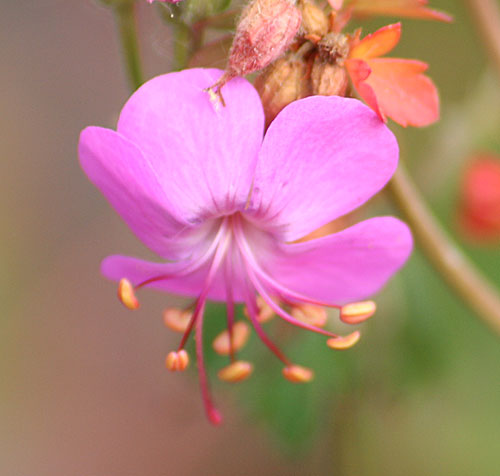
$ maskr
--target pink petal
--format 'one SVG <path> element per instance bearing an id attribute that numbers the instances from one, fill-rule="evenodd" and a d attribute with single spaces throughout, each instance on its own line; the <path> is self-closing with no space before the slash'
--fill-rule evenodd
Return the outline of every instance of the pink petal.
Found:
<path id="1" fill-rule="evenodd" d="M 218 70 L 193 69 L 159 76 L 149 81 L 136 91 L 123 108 L 118 125 L 118 132 L 137 144 L 151 163 L 160 183 L 166 188 L 169 197 L 190 223 L 196 223 L 209 216 L 231 213 L 244 207 L 248 197 L 258 152 L 262 141 L 264 118 L 261 102 L 255 89 L 245 79 L 237 78 L 225 85 L 222 91 L 226 105 L 214 104 L 205 89 L 214 84 L 223 72 Z"/>
<path id="2" fill-rule="evenodd" d="M 187 226 L 167 197 L 164 189 L 150 163 L 135 145 L 114 131 L 98 127 L 88 127 L 81 132 L 79 146 L 79 154 L 81 166 L 92 182 L 96 185 L 127 224 L 138 237 L 142 241 L 160 256 L 172 258 L 179 255 L 182 240 L 175 237 Z"/>
<path id="3" fill-rule="evenodd" d="M 272 262 L 268 262 L 268 269 L 275 279 L 292 290 L 318 300 L 339 304 L 343 304 L 364 299 L 377 292 L 386 282 L 406 261 L 412 249 L 412 237 L 407 225 L 394 217 L 378 217 L 364 221 L 338 233 L 307 242 L 282 246 L 282 256 L 277 255 Z"/>
<path id="4" fill-rule="evenodd" d="M 338 97 L 315 96 L 294 102 L 285 108 L 272 123 L 265 137 L 258 162 L 249 211 L 265 226 L 279 233 L 284 241 L 293 241 L 358 207 L 381 189 L 391 177 L 397 165 L 398 157 L 398 146 L 393 134 L 380 120 L 374 112 L 358 100 Z"/>
<path id="5" fill-rule="evenodd" d="M 193 272 L 186 275 L 181 273 L 182 269 L 189 265 L 189 261 L 170 263 L 154 263 L 131 257 L 118 255 L 114 255 L 106 257 L 101 264 L 101 273 L 109 279 L 117 281 L 124 277 L 128 279 L 135 286 L 149 279 L 160 276 L 171 276 L 170 278 L 152 282 L 145 287 L 166 292 L 195 298 L 199 296 L 204 287 L 209 270 L 209 263 Z M 208 294 L 208 299 L 219 301 L 226 301 L 226 288 L 223 271 L 221 269 L 215 276 Z M 242 282 L 243 275 L 241 270 L 236 270 L 231 283 L 234 301 L 243 301 Z"/>

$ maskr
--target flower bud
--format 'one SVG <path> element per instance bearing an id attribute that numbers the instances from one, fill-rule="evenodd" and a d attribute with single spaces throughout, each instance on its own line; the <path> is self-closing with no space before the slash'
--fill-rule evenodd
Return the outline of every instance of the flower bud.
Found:
<path id="1" fill-rule="evenodd" d="M 346 69 L 338 64 L 333 64 L 323 61 L 319 56 L 315 58 L 311 71 L 311 80 L 312 94 L 317 95 L 331 96 L 335 95 L 340 96 L 344 96 L 348 86 L 348 77 Z"/>
<path id="2" fill-rule="evenodd" d="M 234 76 L 242 76 L 264 68 L 283 53 L 292 41 L 300 27 L 301 19 L 300 11 L 288 0 L 252 0 L 250 4 L 245 8 L 235 34 L 229 57 L 228 73 Z"/>
<path id="3" fill-rule="evenodd" d="M 288 53 L 285 57 L 281 58 L 268 67 L 263 73 L 256 78 L 254 85 L 259 93 L 263 104 L 266 120 L 266 128 L 282 109 L 295 100 L 308 96 L 307 83 L 306 79 L 307 69 L 305 61 L 301 58 L 297 58 L 293 53 Z"/>
<path id="4" fill-rule="evenodd" d="M 328 30 L 328 19 L 323 10 L 316 5 L 313 1 L 307 0 L 301 0 L 299 3 L 299 9 L 302 15 L 302 29 L 306 35 L 316 35 L 320 37 L 324 36 Z"/>

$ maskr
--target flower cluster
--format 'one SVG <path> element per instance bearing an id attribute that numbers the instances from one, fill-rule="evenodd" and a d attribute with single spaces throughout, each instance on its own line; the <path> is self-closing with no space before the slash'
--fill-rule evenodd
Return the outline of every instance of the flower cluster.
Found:
<path id="1" fill-rule="evenodd" d="M 204 404 L 209 419 L 216 424 L 221 418 L 210 396 L 203 356 L 203 319 L 207 299 L 227 302 L 227 332 L 215 339 L 214 350 L 229 357 L 228 365 L 219 372 L 220 379 L 233 382 L 249 377 L 253 364 L 237 359 L 237 352 L 249 335 L 245 321 L 235 322 L 235 304 L 244 303 L 249 321 L 262 341 L 283 364 L 283 376 L 293 382 L 306 382 L 312 378 L 312 371 L 291 361 L 265 332 L 263 322 L 273 313 L 293 325 L 324 335 L 331 349 L 348 348 L 360 338 L 357 331 L 342 337 L 325 328 L 326 316 L 322 306 L 338 308 L 343 321 L 355 325 L 373 314 L 375 307 L 371 301 L 357 302 L 377 292 L 406 260 L 412 248 L 412 237 L 406 225 L 394 217 L 372 218 L 328 236 L 297 243 L 299 238 L 360 206 L 384 186 L 398 165 L 398 147 L 394 136 L 373 111 L 355 99 L 317 96 L 293 102 L 279 113 L 264 136 L 264 112 L 257 91 L 243 78 L 232 79 L 224 88 L 225 107 L 217 107 L 205 88 L 221 79 L 222 71 L 197 69 L 158 76 L 134 92 L 120 114 L 117 131 L 96 127 L 85 128 L 80 137 L 79 152 L 82 168 L 140 240 L 162 259 L 156 263 L 120 255 L 110 256 L 101 263 L 104 276 L 119 282 L 119 297 L 128 308 L 138 308 L 137 289 L 147 287 L 195 298 L 189 310 L 166 310 L 164 317 L 166 324 L 184 333 L 177 349 L 168 355 L 165 363 L 170 370 L 184 370 L 190 361 L 184 346 L 192 330 L 196 335 L 196 354 Z"/>

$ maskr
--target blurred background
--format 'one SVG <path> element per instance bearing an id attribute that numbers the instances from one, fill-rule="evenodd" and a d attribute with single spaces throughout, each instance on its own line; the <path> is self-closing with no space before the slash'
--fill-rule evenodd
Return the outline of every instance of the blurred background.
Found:
<path id="1" fill-rule="evenodd" d="M 4 476 L 261 475 L 406 475 L 495 476 L 500 474 L 500 340 L 460 303 L 416 249 L 408 265 L 378 297 L 379 312 L 363 329 L 364 335 L 359 345 L 345 354 L 328 351 L 321 336 L 309 335 L 274 323 L 271 329 L 297 361 L 316 370 L 317 380 L 306 386 L 295 387 L 280 377 L 280 367 L 254 337 L 244 354 L 256 363 L 256 374 L 237 388 L 214 382 L 214 394 L 227 420 L 221 428 L 212 428 L 204 418 L 195 372 L 169 374 L 164 368 L 164 358 L 179 339 L 163 326 L 161 309 L 181 301 L 144 290 L 141 310 L 130 314 L 116 300 L 116 286 L 99 276 L 99 261 L 108 254 L 119 253 L 147 257 L 146 251 L 87 180 L 78 165 L 76 149 L 80 129 L 91 124 L 113 127 L 120 109 L 129 94 L 111 12 L 91 0 L 0 1 L 0 108 L 0 294 L 3 304 L 0 320 L 0 474 Z M 403 158 L 440 220 L 489 277 L 500 287 L 500 247 L 497 241 L 484 242 L 465 235 L 457 223 L 461 179 L 470 157 L 479 151 L 500 153 L 500 83 L 488 66 L 483 50 L 463 1 L 433 0 L 431 6 L 448 11 L 456 18 L 453 24 L 404 20 L 402 41 L 392 55 L 420 59 L 430 64 L 429 73 L 440 89 L 443 120 L 428 129 L 407 129 L 391 124 L 399 139 Z M 138 11 L 142 52 L 148 77 L 169 70 L 172 61 L 171 36 L 152 7 L 143 2 Z M 208 315 L 212 336 L 224 326 L 224 313 L 215 306 Z M 388 202 L 378 198 L 365 214 L 394 213 Z M 393 20 L 379 19 L 363 23 L 366 33 Z M 215 357 L 210 360 L 213 370 L 224 364 Z"/>

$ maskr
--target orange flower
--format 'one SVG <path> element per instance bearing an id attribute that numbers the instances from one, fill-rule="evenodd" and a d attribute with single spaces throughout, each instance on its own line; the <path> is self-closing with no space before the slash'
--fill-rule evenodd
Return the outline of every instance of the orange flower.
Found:
<path id="1" fill-rule="evenodd" d="M 481 154 L 474 157 L 466 168 L 462 181 L 459 214 L 459 222 L 462 229 L 469 238 L 480 240 L 500 240 L 500 157 L 490 154 Z"/>
<path id="2" fill-rule="evenodd" d="M 355 88 L 367 104 L 378 113 L 382 120 L 386 121 L 387 116 L 404 127 L 408 125 L 420 127 L 431 124 L 439 118 L 439 100 L 436 88 L 431 79 L 423 74 L 429 66 L 422 61 L 396 58 L 379 58 L 394 48 L 399 41 L 401 34 L 401 23 L 386 26 L 367 36 L 361 41 L 354 40 L 354 46 L 351 50 L 345 64 Z"/>
<path id="3" fill-rule="evenodd" d="M 428 0 L 351 0 L 348 5 L 352 7 L 355 14 L 364 15 L 380 15 L 426 19 L 445 21 L 447 22 L 452 21 L 452 17 L 446 13 L 431 9 L 426 7 Z"/>

